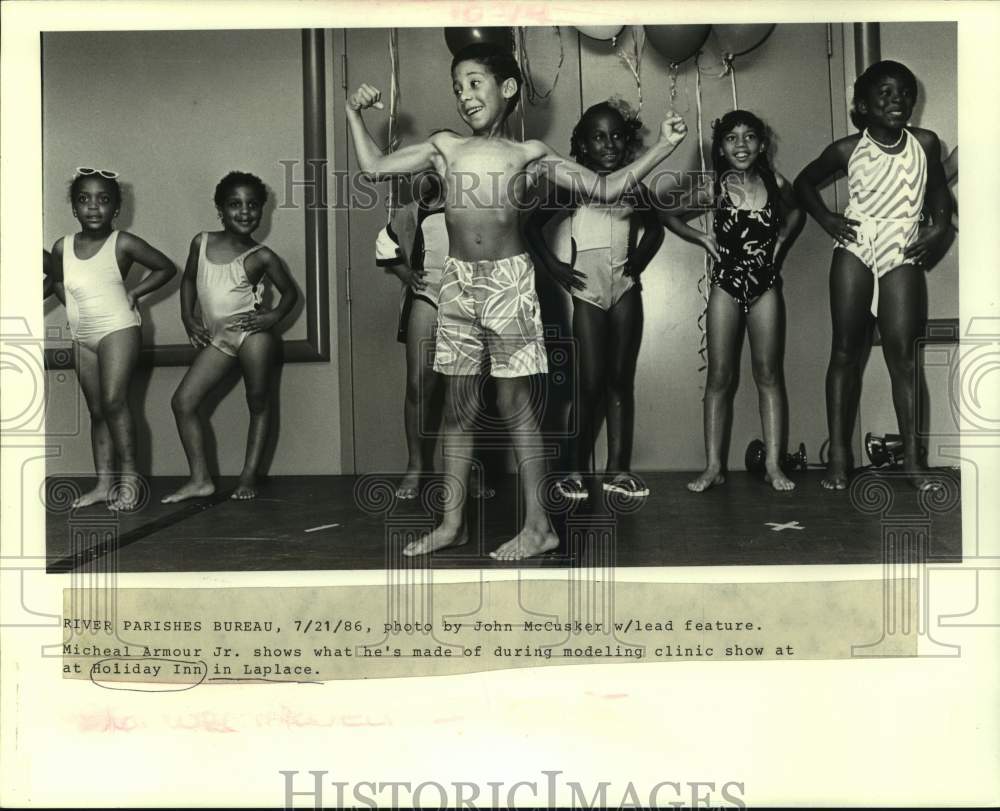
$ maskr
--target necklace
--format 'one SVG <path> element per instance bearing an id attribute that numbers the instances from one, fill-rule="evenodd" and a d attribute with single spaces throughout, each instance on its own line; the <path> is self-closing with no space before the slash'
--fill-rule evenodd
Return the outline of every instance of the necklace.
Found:
<path id="1" fill-rule="evenodd" d="M 741 182 L 736 180 L 733 173 L 727 176 L 725 181 L 727 190 L 731 199 L 733 196 L 732 192 L 734 188 L 738 192 L 737 196 L 739 199 L 737 203 L 736 208 L 754 211 L 761 208 L 759 190 L 757 184 L 748 184 L 746 176 L 744 175 Z M 765 191 L 765 198 L 764 202 L 766 202 L 766 188 Z"/>
<path id="2" fill-rule="evenodd" d="M 885 149 L 892 149 L 898 146 L 902 141 L 906 131 L 904 127 L 901 131 L 898 139 L 892 144 L 885 144 L 879 141 L 872 136 L 871 137 L 870 131 L 866 130 L 866 134 L 868 135 L 869 139 L 879 146 Z"/>

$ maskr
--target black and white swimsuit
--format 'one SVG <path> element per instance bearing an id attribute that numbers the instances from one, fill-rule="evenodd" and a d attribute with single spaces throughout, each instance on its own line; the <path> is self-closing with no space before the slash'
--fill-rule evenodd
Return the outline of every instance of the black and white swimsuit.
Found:
<path id="1" fill-rule="evenodd" d="M 746 313 L 758 299 L 779 281 L 778 271 L 774 266 L 773 257 L 779 226 L 774 205 L 770 198 L 761 209 L 742 209 L 734 206 L 724 186 L 720 198 L 720 204 L 715 213 L 714 231 L 721 258 L 713 267 L 711 282 L 735 299 Z"/>

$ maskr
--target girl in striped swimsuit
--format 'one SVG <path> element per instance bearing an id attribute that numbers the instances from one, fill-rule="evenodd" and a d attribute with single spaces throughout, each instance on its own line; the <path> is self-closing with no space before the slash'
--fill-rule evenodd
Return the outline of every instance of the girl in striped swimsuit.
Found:
<path id="1" fill-rule="evenodd" d="M 916 341 L 923 334 L 926 317 L 926 283 L 921 270 L 934 244 L 944 235 L 951 218 L 951 200 L 942 166 L 940 142 L 935 132 L 907 126 L 917 98 L 917 82 L 911 71 L 899 62 L 885 61 L 872 65 L 855 81 L 852 118 L 862 132 L 836 141 L 801 172 L 794 185 L 803 206 L 836 241 L 830 276 L 831 311 L 833 323 L 832 352 L 825 382 L 830 446 L 827 474 L 822 483 L 826 489 L 845 490 L 851 466 L 850 440 L 858 407 L 863 356 L 871 338 L 872 315 L 877 318 L 891 381 L 894 405 L 904 446 L 905 466 L 919 490 L 937 486 L 926 475 L 917 438 L 916 399 L 918 391 Z M 849 202 L 843 215 L 828 211 L 819 194 L 819 186 L 841 170 L 848 176 Z M 920 230 L 920 213 L 925 204 L 932 214 L 933 225 Z"/>

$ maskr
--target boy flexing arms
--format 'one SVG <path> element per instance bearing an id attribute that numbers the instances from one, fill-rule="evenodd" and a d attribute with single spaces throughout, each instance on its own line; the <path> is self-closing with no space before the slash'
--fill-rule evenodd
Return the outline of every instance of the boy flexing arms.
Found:
<path id="1" fill-rule="evenodd" d="M 464 505 L 471 460 L 462 437 L 464 424 L 470 424 L 481 407 L 478 374 L 487 355 L 497 384 L 497 408 L 510 433 L 524 489 L 525 519 L 521 532 L 490 555 L 499 560 L 516 560 L 550 551 L 559 543 L 540 501 L 539 487 L 545 471 L 538 416 L 532 403 L 529 376 L 548 372 L 533 269 L 519 229 L 519 217 L 531 183 L 544 176 L 551 183 L 603 201 L 614 200 L 668 156 L 687 134 L 682 118 L 672 113 L 662 122 L 659 140 L 644 156 L 618 171 L 604 177 L 562 157 L 540 140 L 517 142 L 503 136 L 503 125 L 518 102 L 522 81 L 514 56 L 495 46 L 476 44 L 461 51 L 452 62 L 453 91 L 460 115 L 473 132 L 470 138 L 447 131 L 435 133 L 426 141 L 383 155 L 365 127 L 360 111 L 371 106 L 382 108 L 380 91 L 364 83 L 347 100 L 347 119 L 361 172 L 375 176 L 435 171 L 442 180 L 451 256 L 446 262 L 438 306 L 435 370 L 448 376 L 443 443 L 447 490 L 441 525 L 403 550 L 410 557 L 468 541 Z"/>

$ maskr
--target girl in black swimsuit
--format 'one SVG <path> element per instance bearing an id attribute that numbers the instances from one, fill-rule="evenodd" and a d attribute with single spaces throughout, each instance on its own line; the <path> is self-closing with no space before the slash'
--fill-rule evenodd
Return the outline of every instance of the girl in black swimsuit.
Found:
<path id="1" fill-rule="evenodd" d="M 778 466 L 784 441 L 786 400 L 782 364 L 784 341 L 784 308 L 780 290 L 779 257 L 788 236 L 794 233 L 802 219 L 790 184 L 771 168 L 767 155 L 769 143 L 767 126 L 756 116 L 744 110 L 734 110 L 715 123 L 712 143 L 713 187 L 697 190 L 695 205 L 688 211 L 663 216 L 667 229 L 701 246 L 715 259 L 707 314 L 708 370 L 704 400 L 706 469 L 687 486 L 695 493 L 724 482 L 724 451 L 731 422 L 731 408 L 744 320 L 749 331 L 754 379 L 758 386 L 768 479 L 776 490 L 791 490 L 795 485 Z M 707 233 L 693 228 L 683 221 L 711 207 L 716 211 L 713 232 Z"/>

